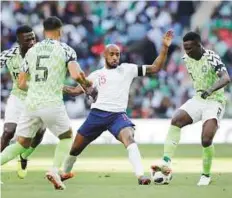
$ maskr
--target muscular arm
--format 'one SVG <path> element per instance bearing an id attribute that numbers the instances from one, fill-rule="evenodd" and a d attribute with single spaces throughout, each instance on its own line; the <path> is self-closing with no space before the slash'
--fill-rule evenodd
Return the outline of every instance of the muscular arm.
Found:
<path id="1" fill-rule="evenodd" d="M 212 85 L 212 86 L 209 90 L 209 92 L 210 94 L 224 87 L 228 84 L 229 84 L 230 80 L 229 73 L 228 75 L 227 71 L 222 71 L 218 73 L 219 80 Z"/>
<path id="2" fill-rule="evenodd" d="M 75 80 L 85 89 L 91 86 L 92 84 L 87 78 L 86 80 L 84 73 L 81 69 L 79 64 L 75 61 L 70 61 L 68 64 L 68 68 L 71 78 L 73 78 Z"/>
<path id="3" fill-rule="evenodd" d="M 20 72 L 18 78 L 18 87 L 23 90 L 27 91 L 28 87 L 27 84 L 28 74 L 25 72 Z"/>
<path id="4" fill-rule="evenodd" d="M 68 86 L 64 86 L 63 88 L 63 92 L 72 96 L 77 96 L 83 94 L 84 92 L 82 87 L 78 85 L 79 86 L 74 87 Z"/>
<path id="5" fill-rule="evenodd" d="M 153 65 L 146 65 L 146 75 L 153 74 L 159 72 L 163 66 L 166 60 L 167 55 L 168 51 L 168 47 L 164 45 L 163 45 L 160 52 L 159 56 L 156 58 L 152 64 Z"/>
<path id="6" fill-rule="evenodd" d="M 152 65 L 146 65 L 146 74 L 153 74 L 159 72 L 163 66 L 166 60 L 167 55 L 169 46 L 171 45 L 171 43 L 173 36 L 173 32 L 171 31 L 167 31 L 169 32 L 166 32 L 163 38 L 163 42 L 161 50 L 158 57 L 155 59 Z"/>

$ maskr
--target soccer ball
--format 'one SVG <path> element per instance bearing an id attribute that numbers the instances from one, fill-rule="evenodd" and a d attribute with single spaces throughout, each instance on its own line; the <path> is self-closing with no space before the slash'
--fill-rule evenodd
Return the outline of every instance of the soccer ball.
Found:
<path id="1" fill-rule="evenodd" d="M 152 169 L 151 174 L 151 180 L 156 184 L 164 185 L 167 184 L 165 185 L 169 184 L 172 178 L 172 174 L 170 172 L 168 175 L 164 175 L 161 171 L 153 171 Z"/>

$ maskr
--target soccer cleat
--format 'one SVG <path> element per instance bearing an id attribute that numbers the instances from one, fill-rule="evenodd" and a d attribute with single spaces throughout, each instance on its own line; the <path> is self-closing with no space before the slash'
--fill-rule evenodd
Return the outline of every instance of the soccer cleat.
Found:
<path id="1" fill-rule="evenodd" d="M 18 165 L 17 174 L 20 179 L 24 179 L 26 177 L 27 173 L 27 164 L 28 160 L 27 159 L 23 159 L 21 155 L 19 156 L 20 158 L 19 162 L 18 160 Z"/>
<path id="2" fill-rule="evenodd" d="M 138 184 L 141 185 L 149 185 L 151 182 L 150 178 L 149 178 L 145 176 L 140 176 L 142 177 L 138 178 Z"/>
<path id="3" fill-rule="evenodd" d="M 58 176 L 60 175 L 54 172 L 50 171 L 46 173 L 46 178 L 53 184 L 55 189 L 58 190 L 64 190 L 66 188 L 62 181 L 61 180 L 60 176 Z"/>
<path id="4" fill-rule="evenodd" d="M 170 164 L 164 161 L 163 161 L 159 164 L 151 165 L 151 167 L 152 171 L 157 172 L 157 171 L 161 171 L 163 174 L 167 176 L 168 175 L 172 172 L 172 169 L 170 168 Z"/>
<path id="5" fill-rule="evenodd" d="M 207 175 L 202 174 L 199 181 L 197 185 L 200 186 L 206 186 L 210 184 L 211 182 L 211 177 L 209 176 L 205 176 Z"/>
<path id="6" fill-rule="evenodd" d="M 74 177 L 74 174 L 70 172 L 71 173 L 64 173 L 60 174 L 61 181 L 64 181 L 70 179 Z"/>

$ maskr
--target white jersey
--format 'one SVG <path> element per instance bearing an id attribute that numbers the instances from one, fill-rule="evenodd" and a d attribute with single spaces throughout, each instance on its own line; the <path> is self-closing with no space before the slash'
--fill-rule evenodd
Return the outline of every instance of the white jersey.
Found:
<path id="1" fill-rule="evenodd" d="M 127 107 L 129 95 L 129 90 L 132 82 L 135 77 L 140 76 L 145 74 L 145 67 L 139 67 L 135 64 L 134 64 L 123 63 L 114 69 L 111 69 L 103 68 L 94 72 L 89 75 L 88 79 L 92 81 L 95 88 L 96 87 L 98 91 L 98 93 L 97 100 L 91 105 L 91 109 L 95 108 L 98 109 L 110 112 L 125 112 Z"/>

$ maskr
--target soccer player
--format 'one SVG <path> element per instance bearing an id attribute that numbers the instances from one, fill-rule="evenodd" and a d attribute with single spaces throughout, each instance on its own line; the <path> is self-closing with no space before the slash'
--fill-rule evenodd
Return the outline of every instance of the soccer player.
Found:
<path id="1" fill-rule="evenodd" d="M 183 38 L 183 46 L 186 54 L 182 57 L 185 63 L 189 74 L 190 74 L 196 94 L 193 98 L 189 99 L 186 103 L 181 106 L 173 116 L 164 147 L 164 151 L 162 163 L 159 165 L 153 165 L 152 168 L 154 171 L 161 170 L 164 174 L 168 174 L 171 170 L 171 161 L 178 144 L 179 144 L 181 128 L 187 125 L 195 123 L 201 120 L 203 124 L 202 129 L 201 143 L 203 148 L 202 156 L 203 160 L 203 171 L 198 184 L 200 186 L 205 185 L 209 185 L 211 181 L 211 170 L 212 160 L 214 153 L 213 139 L 224 113 L 226 100 L 224 92 L 224 87 L 230 82 L 230 78 L 225 67 L 220 58 L 215 52 L 203 48 L 201 41 L 200 35 L 194 32 L 188 32 Z"/>
<path id="2" fill-rule="evenodd" d="M 34 45 L 27 53 L 24 59 L 24 72 L 19 73 L 19 87 L 22 89 L 27 89 L 26 106 L 18 123 L 18 126 L 16 130 L 17 140 L 16 144 L 11 145 L 4 150 L 1 155 L 1 166 L 16 156 L 22 153 L 30 146 L 31 140 L 35 135 L 35 130 L 44 124 L 51 132 L 57 136 L 60 140 L 56 147 L 53 163 L 53 167 L 46 174 L 47 179 L 54 184 L 55 188 L 62 190 L 66 187 L 64 185 L 60 180 L 58 172 L 70 148 L 72 140 L 72 133 L 68 116 L 63 103 L 63 85 L 67 70 L 68 69 L 72 78 L 83 84 L 86 88 L 88 82 L 80 72 L 82 72 L 79 65 L 76 61 L 76 54 L 74 50 L 64 43 L 60 42 L 62 24 L 61 20 L 56 17 L 49 17 L 43 22 L 44 30 L 45 40 Z M 27 79 L 29 84 L 27 85 Z"/>
<path id="3" fill-rule="evenodd" d="M 13 83 L 12 90 L 8 99 L 6 108 L 5 113 L 5 117 L 2 137 L 1 138 L 1 152 L 8 146 L 10 141 L 13 137 L 15 133 L 18 121 L 21 114 L 25 105 L 24 104 L 25 99 L 28 92 L 22 90 L 18 88 L 18 76 L 22 65 L 23 59 L 26 53 L 36 42 L 35 35 L 31 27 L 27 26 L 28 25 L 24 25 L 17 28 L 16 33 L 17 41 L 19 45 L 8 50 L 2 51 L 0 58 L 1 64 L 1 68 L 7 66 L 11 76 Z M 25 152 L 20 155 L 20 159 L 18 169 L 18 176 L 23 179 L 27 173 L 27 159 L 30 154 L 34 151 L 37 146 L 42 140 L 43 135 L 46 129 L 42 128 L 37 132 L 35 137 L 32 142 L 31 147 L 26 150 Z"/>
<path id="4" fill-rule="evenodd" d="M 129 161 L 131 162 L 136 176 L 140 185 L 147 185 L 151 183 L 150 179 L 145 176 L 141 160 L 140 152 L 134 138 L 134 125 L 126 115 L 126 110 L 128 101 L 130 85 L 135 77 L 153 74 L 159 72 L 165 62 L 168 50 L 172 40 L 173 35 L 173 31 L 169 31 L 164 35 L 162 48 L 160 54 L 155 60 L 152 65 L 146 65 L 140 66 L 133 64 L 123 63 L 119 65 L 120 55 L 120 50 L 118 46 L 113 44 L 107 45 L 104 52 L 105 64 L 104 68 L 91 73 L 88 79 L 92 80 L 94 96 L 96 101 L 91 106 L 91 110 L 87 118 L 83 124 L 79 129 L 69 155 L 64 165 L 64 174 L 62 174 L 62 179 L 67 179 L 73 177 L 71 171 L 77 157 L 85 148 L 85 147 L 102 134 L 102 132 L 108 130 L 118 140 L 123 143 L 128 152 Z M 80 86 L 72 89 L 68 87 L 65 91 L 74 95 L 78 95 L 83 92 Z"/>

